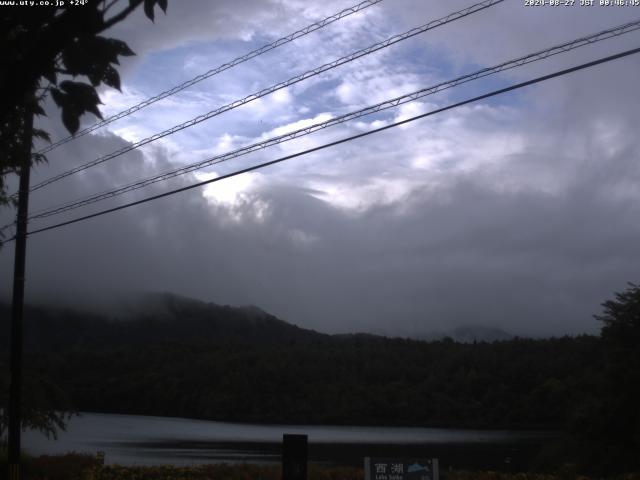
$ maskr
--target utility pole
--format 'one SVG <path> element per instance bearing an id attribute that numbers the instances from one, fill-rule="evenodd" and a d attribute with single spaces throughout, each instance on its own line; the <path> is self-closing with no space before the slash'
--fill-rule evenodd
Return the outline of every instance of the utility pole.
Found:
<path id="1" fill-rule="evenodd" d="M 16 235 L 14 261 L 10 355 L 10 379 L 8 455 L 9 480 L 18 480 L 22 478 L 20 461 L 21 431 L 22 375 L 23 337 L 23 316 L 26 249 L 28 209 L 31 158 L 33 114 L 27 105 L 25 109 L 23 138 L 24 142 L 24 155 L 20 169 L 20 174 L 16 226 Z"/>

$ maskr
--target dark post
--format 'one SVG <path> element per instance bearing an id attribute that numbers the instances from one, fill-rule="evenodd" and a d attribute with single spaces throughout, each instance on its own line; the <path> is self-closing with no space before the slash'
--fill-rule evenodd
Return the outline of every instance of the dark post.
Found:
<path id="1" fill-rule="evenodd" d="M 308 457 L 307 444 L 307 435 L 283 434 L 283 441 L 282 464 L 282 480 L 307 480 L 307 461 Z"/>
<path id="2" fill-rule="evenodd" d="M 33 117 L 32 113 L 26 113 L 24 129 L 25 149 L 25 158 L 20 170 L 20 177 L 17 213 L 12 306 L 10 357 L 10 381 L 8 455 L 9 480 L 21 480 L 20 461 L 21 407 L 22 379 L 22 334 L 26 247 L 28 207 L 30 176 L 32 128 Z"/>

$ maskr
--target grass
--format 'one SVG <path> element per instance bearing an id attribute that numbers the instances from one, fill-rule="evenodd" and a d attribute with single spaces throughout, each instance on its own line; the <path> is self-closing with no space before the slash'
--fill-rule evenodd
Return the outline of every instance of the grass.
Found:
<path id="1" fill-rule="evenodd" d="M 88 472 L 87 480 L 170 480 L 281 480 L 281 467 L 252 465 L 248 464 L 238 465 L 205 465 L 189 467 L 162 466 L 150 467 L 135 467 L 105 466 L 94 469 Z M 363 480 L 364 476 L 362 469 L 350 468 L 323 468 L 310 466 L 308 480 Z"/>
<path id="2" fill-rule="evenodd" d="M 101 461 L 94 455 L 75 453 L 69 453 L 64 455 L 32 457 L 23 455 L 22 460 L 24 478 L 31 480 L 85 480 L 89 471 L 101 466 Z M 0 480 L 5 480 L 7 477 L 7 462 L 6 451 L 0 452 Z"/>
<path id="3" fill-rule="evenodd" d="M 267 466 L 247 464 L 231 465 L 223 464 L 191 466 L 145 466 L 131 467 L 115 465 L 103 465 L 101 459 L 89 454 L 71 453 L 65 455 L 53 456 L 23 457 L 25 480 L 281 480 L 281 470 L 279 466 Z M 568 471 L 560 471 L 555 474 L 521 473 L 507 473 L 488 471 L 442 471 L 440 480 L 591 480 L 587 477 L 580 476 Z M 325 467 L 310 465 L 308 480 L 363 480 L 364 474 L 362 468 L 340 467 Z M 6 452 L 0 451 L 0 480 L 6 480 Z M 608 480 L 640 480 L 640 473 L 612 477 Z"/>

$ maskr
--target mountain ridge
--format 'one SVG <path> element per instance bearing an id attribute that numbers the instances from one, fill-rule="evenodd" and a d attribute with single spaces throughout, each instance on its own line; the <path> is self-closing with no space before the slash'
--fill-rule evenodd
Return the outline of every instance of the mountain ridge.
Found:
<path id="1" fill-rule="evenodd" d="M 359 338 L 374 341 L 386 338 L 400 338 L 428 342 L 452 340 L 461 343 L 508 341 L 517 337 L 500 329 L 482 326 L 461 326 L 446 332 L 408 335 L 392 333 L 375 333 L 359 332 L 336 334 L 328 334 L 301 327 L 281 319 L 254 305 L 236 306 L 222 305 L 167 292 L 155 292 L 132 297 L 107 312 L 97 313 L 66 306 L 34 305 L 26 304 L 25 309 L 25 347 L 27 351 L 44 351 L 80 348 L 103 349 L 124 346 L 165 343 L 212 344 L 230 342 L 235 344 L 264 345 L 330 341 L 346 341 Z M 10 305 L 0 302 L 0 325 L 8 331 L 10 315 Z M 8 349 L 8 335 L 5 341 L 0 341 L 0 350 Z"/>
<path id="2" fill-rule="evenodd" d="M 65 349 L 88 348 L 100 349 L 141 344 L 175 343 L 212 344 L 228 342 L 244 344 L 266 344 L 300 342 L 315 340 L 328 336 L 284 321 L 254 306 L 235 307 L 215 304 L 167 293 L 150 294 L 138 305 L 129 305 L 117 315 L 92 313 L 67 307 L 55 307 L 32 305 L 25 305 L 24 335 L 26 351 L 45 351 Z M 10 316 L 10 305 L 0 303 L 0 316 L 3 328 L 8 329 Z M 1 342 L 0 348 L 8 348 L 7 342 Z"/>

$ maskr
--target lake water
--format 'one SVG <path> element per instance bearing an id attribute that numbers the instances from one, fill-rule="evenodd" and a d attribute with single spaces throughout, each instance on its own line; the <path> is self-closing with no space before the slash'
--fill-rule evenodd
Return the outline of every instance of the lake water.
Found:
<path id="1" fill-rule="evenodd" d="M 390 427 L 257 425 L 228 423 L 176 418 L 87 413 L 72 419 L 66 432 L 61 432 L 57 440 L 51 440 L 36 432 L 26 432 L 23 436 L 23 449 L 32 454 L 59 454 L 71 451 L 93 453 L 104 451 L 107 464 L 138 465 L 220 463 L 279 463 L 282 435 L 286 433 L 308 434 L 310 462 L 349 465 L 362 465 L 363 456 L 437 456 L 461 466 L 489 468 L 504 464 L 523 464 L 549 437 L 549 433 L 501 431 Z"/>

